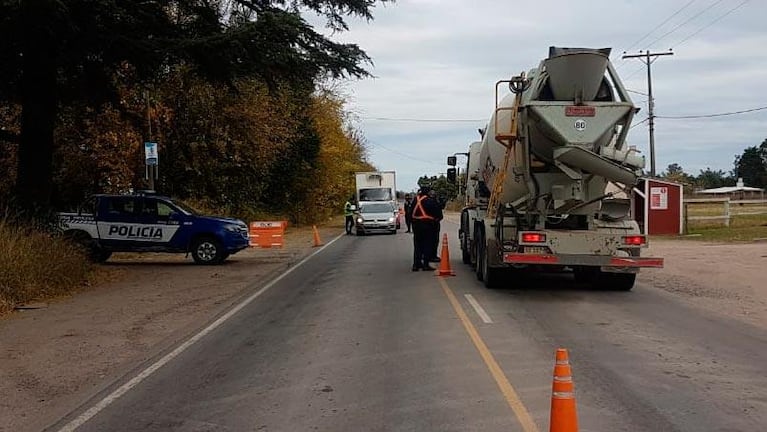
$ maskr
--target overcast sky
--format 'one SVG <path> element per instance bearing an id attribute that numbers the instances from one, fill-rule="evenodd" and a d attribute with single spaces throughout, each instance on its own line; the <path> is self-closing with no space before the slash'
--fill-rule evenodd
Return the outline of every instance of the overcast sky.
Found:
<path id="1" fill-rule="evenodd" d="M 536 67 L 551 46 L 613 48 L 612 59 L 627 88 L 640 93 L 647 93 L 646 67 L 638 59 L 621 60 L 622 53 L 649 49 L 653 52 L 673 49 L 675 55 L 660 57 L 652 64 L 653 84 L 657 116 L 706 115 L 767 107 L 767 3 L 763 0 L 608 0 L 568 1 L 542 0 L 531 2 L 507 0 L 398 0 L 394 4 L 376 7 L 372 23 L 351 20 L 351 31 L 333 37 L 337 40 L 356 43 L 372 57 L 375 65 L 369 69 L 377 78 L 345 83 L 343 87 L 359 126 L 369 141 L 369 158 L 380 170 L 396 170 L 399 190 L 414 190 L 419 176 L 446 172 L 445 156 L 466 151 L 470 142 L 478 140 L 477 128 L 483 127 L 494 109 L 494 82 Z M 767 136 L 767 109 L 744 114 L 700 119 L 656 119 L 656 171 L 661 172 L 671 163 L 679 163 L 687 172 L 696 175 L 705 167 L 731 171 L 734 157 L 749 146 L 759 145 Z M 633 127 L 628 141 L 639 148 L 650 162 L 647 123 Z M 642 108 L 635 121 L 647 118 L 647 96 L 633 92 L 634 103 Z M 449 119 L 445 122 L 414 121 Z"/>

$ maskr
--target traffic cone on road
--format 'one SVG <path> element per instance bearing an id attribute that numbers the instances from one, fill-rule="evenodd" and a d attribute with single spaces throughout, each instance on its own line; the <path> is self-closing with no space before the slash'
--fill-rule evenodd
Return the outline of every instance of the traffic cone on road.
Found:
<path id="1" fill-rule="evenodd" d="M 316 226 L 317 225 L 313 225 L 313 243 L 314 241 L 313 247 L 315 247 L 322 246 L 322 242 L 321 242 L 318 230 Z"/>
<path id="2" fill-rule="evenodd" d="M 450 265 L 450 261 L 448 243 L 448 234 L 443 234 L 442 248 L 439 267 L 435 274 L 439 276 L 455 276 L 455 272 L 453 272 Z"/>
<path id="3" fill-rule="evenodd" d="M 556 361 L 554 370 L 551 402 L 550 425 L 550 432 L 578 432 L 575 395 L 567 349 L 559 348 L 556 353 Z"/>

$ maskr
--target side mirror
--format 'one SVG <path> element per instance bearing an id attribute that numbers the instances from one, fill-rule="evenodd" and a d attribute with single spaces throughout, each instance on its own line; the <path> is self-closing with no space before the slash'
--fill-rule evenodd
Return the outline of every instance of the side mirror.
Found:
<path id="1" fill-rule="evenodd" d="M 357 211 L 357 206 L 355 205 L 351 205 L 350 207 L 351 211 Z"/>
<path id="2" fill-rule="evenodd" d="M 180 219 L 180 215 L 178 212 L 174 211 L 172 211 L 168 216 L 169 220 L 174 221 L 179 221 Z"/>
<path id="3" fill-rule="evenodd" d="M 457 165 L 457 157 L 455 156 L 448 156 L 447 159 L 447 165 L 448 165 L 453 167 Z"/>

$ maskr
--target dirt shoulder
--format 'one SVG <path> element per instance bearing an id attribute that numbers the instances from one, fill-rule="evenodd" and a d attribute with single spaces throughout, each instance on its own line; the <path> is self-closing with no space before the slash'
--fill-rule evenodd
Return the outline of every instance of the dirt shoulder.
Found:
<path id="1" fill-rule="evenodd" d="M 663 257 L 665 261 L 664 269 L 647 269 L 640 272 L 638 280 L 648 285 L 675 295 L 683 301 L 706 310 L 713 314 L 722 315 L 767 329 L 767 242 L 739 243 L 714 243 L 665 239 L 652 239 L 645 255 Z"/>
<path id="2" fill-rule="evenodd" d="M 222 266 L 195 266 L 190 259 L 178 254 L 117 254 L 100 269 L 100 277 L 108 281 L 69 297 L 48 301 L 45 308 L 17 312 L 0 319 L 0 405 L 0 432 L 38 431 L 75 408 L 84 399 L 203 325 L 272 278 L 314 251 L 312 229 L 308 228 L 288 228 L 283 249 L 248 249 L 233 256 Z M 335 223 L 320 229 L 320 238 L 326 243 L 344 231 L 342 225 Z"/>

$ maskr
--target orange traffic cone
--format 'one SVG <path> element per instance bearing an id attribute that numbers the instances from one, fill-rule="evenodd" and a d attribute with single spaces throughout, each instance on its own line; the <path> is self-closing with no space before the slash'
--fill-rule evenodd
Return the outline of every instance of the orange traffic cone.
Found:
<path id="1" fill-rule="evenodd" d="M 320 239 L 319 233 L 317 228 L 316 225 L 313 225 L 313 240 L 314 242 L 313 247 L 317 247 L 322 245 L 323 244 Z"/>
<path id="2" fill-rule="evenodd" d="M 439 276 L 455 276 L 455 272 L 451 270 L 450 261 L 448 243 L 448 234 L 443 234 L 442 248 L 439 267 L 435 274 Z"/>
<path id="3" fill-rule="evenodd" d="M 574 385 L 572 379 L 567 350 L 562 348 L 558 348 L 556 354 L 556 362 L 554 370 L 552 391 L 550 421 L 550 432 L 576 432 L 578 431 Z"/>

